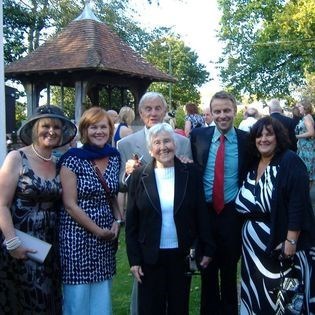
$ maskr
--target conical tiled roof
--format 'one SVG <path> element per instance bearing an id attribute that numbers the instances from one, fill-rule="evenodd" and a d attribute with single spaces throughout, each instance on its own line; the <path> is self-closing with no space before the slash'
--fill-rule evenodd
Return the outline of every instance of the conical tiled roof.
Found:
<path id="1" fill-rule="evenodd" d="M 79 71 L 92 70 L 109 72 L 114 74 L 118 74 L 142 78 L 146 78 L 153 81 L 176 81 L 173 77 L 157 69 L 138 54 L 115 34 L 107 25 L 85 15 L 84 10 L 80 17 L 73 21 L 59 34 L 55 37 L 47 41 L 41 46 L 27 56 L 16 61 L 6 66 L 5 71 L 6 76 L 11 77 L 17 77 L 37 73 L 41 73 L 65 71 Z"/>

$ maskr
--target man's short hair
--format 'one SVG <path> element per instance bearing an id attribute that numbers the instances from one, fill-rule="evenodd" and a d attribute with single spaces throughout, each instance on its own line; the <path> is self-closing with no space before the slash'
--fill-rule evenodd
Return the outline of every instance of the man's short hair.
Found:
<path id="1" fill-rule="evenodd" d="M 146 92 L 141 98 L 139 102 L 139 107 L 138 105 L 139 112 L 140 110 L 146 102 L 147 101 L 153 99 L 157 99 L 157 98 L 161 100 L 161 101 L 166 111 L 167 109 L 167 105 L 166 101 L 164 97 L 161 93 L 155 92 Z"/>
<path id="2" fill-rule="evenodd" d="M 216 99 L 226 99 L 231 101 L 235 109 L 236 112 L 237 110 L 236 100 L 235 97 L 233 95 L 225 91 L 220 91 L 216 93 L 212 96 L 212 97 L 210 101 L 210 108 L 212 112 L 211 103 Z"/>
<path id="3" fill-rule="evenodd" d="M 280 104 L 280 101 L 277 99 L 271 99 L 268 105 L 271 112 L 282 112 L 282 108 Z"/>

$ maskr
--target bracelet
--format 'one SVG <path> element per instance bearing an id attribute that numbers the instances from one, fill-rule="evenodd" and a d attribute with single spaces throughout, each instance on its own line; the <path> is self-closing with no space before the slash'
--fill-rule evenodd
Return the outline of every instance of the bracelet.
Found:
<path id="1" fill-rule="evenodd" d="M 7 250 L 10 251 L 12 251 L 18 248 L 22 243 L 19 237 L 16 236 L 11 239 L 7 241 L 5 241 L 5 245 Z"/>
<path id="2" fill-rule="evenodd" d="M 287 243 L 288 242 L 292 245 L 296 245 L 297 244 L 297 240 L 291 239 L 286 239 Z"/>
<path id="3" fill-rule="evenodd" d="M 119 219 L 114 221 L 119 225 L 121 225 L 123 222 L 123 220 Z"/>

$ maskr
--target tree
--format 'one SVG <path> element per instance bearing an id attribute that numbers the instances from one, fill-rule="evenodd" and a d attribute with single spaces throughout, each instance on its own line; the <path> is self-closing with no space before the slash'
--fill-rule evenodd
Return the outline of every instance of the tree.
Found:
<path id="1" fill-rule="evenodd" d="M 22 57 L 34 50 L 44 41 L 49 37 L 60 31 L 79 15 L 84 7 L 85 1 L 67 0 L 4 0 L 4 55 L 5 63 L 9 63 Z M 167 30 L 162 28 L 150 33 L 143 30 L 126 14 L 128 7 L 128 1 L 124 0 L 94 0 L 94 10 L 98 18 L 110 27 L 130 46 L 140 53 L 144 50 L 147 44 L 165 32 Z M 64 109 L 72 118 L 74 93 L 72 89 L 65 89 L 65 94 Z M 60 104 L 60 89 L 52 87 L 52 101 Z M 102 101 L 106 102 L 106 98 Z"/>
<path id="2" fill-rule="evenodd" d="M 220 61 L 220 77 L 230 91 L 238 96 L 243 94 L 256 95 L 258 99 L 272 97 L 282 97 L 290 95 L 298 86 L 305 83 L 305 77 L 307 73 L 314 73 L 315 37 L 314 21 L 315 17 L 315 2 L 306 0 L 291 0 L 287 1 L 281 0 L 218 0 L 219 6 L 223 12 L 219 37 L 225 44 L 222 57 Z"/>
<path id="3" fill-rule="evenodd" d="M 42 42 L 67 25 L 81 13 L 86 0 L 4 0 L 4 37 L 5 41 L 4 48 L 5 53 L 4 58 L 6 63 L 12 62 L 37 48 Z M 126 43 L 137 51 L 142 53 L 148 43 L 165 31 L 162 28 L 152 33 L 146 32 L 136 23 L 132 19 L 132 10 L 128 8 L 129 0 L 94 0 L 94 11 L 98 18 L 114 30 Z"/>
<path id="4" fill-rule="evenodd" d="M 172 87 L 174 105 L 179 105 L 189 101 L 200 101 L 200 95 L 197 88 L 208 80 L 209 73 L 205 70 L 205 66 L 197 62 L 198 56 L 177 37 L 170 37 L 171 32 L 170 28 L 160 27 L 147 32 L 132 20 L 133 12 L 128 6 L 128 0 L 94 0 L 94 11 L 98 18 L 114 30 L 125 42 L 162 71 L 168 72 L 168 50 L 166 46 L 162 47 L 162 43 L 166 43 L 171 47 L 172 73 L 178 80 Z M 85 0 L 5 0 L 4 12 L 7 19 L 5 23 L 5 31 L 6 62 L 10 62 L 23 56 L 28 52 L 38 47 L 40 43 L 48 37 L 53 35 L 67 25 L 81 13 Z M 73 89 L 64 89 L 64 110 L 72 117 L 73 112 L 74 94 Z M 56 104 L 60 103 L 60 89 L 51 87 L 52 101 Z M 169 90 L 167 84 L 153 84 L 151 89 L 156 89 L 167 95 Z M 112 96 L 113 106 L 121 106 Z M 101 104 L 106 102 L 106 96 L 101 97 Z M 121 98 L 119 94 L 117 100 Z"/>
<path id="5" fill-rule="evenodd" d="M 17 123 L 16 128 L 19 129 L 21 125 L 21 122 L 27 119 L 27 117 L 25 107 L 22 103 L 17 101 L 15 107 L 15 114 Z"/>
<path id="6" fill-rule="evenodd" d="M 298 92 L 300 92 L 300 98 L 303 99 L 310 99 L 313 104 L 315 104 L 315 73 L 314 73 L 306 76 L 306 80 L 307 84 L 299 89 L 298 88 Z"/>
<path id="7" fill-rule="evenodd" d="M 47 31 L 51 26 L 52 12 L 50 5 L 49 0 L 4 0 L 4 5 L 3 9 L 4 13 L 4 58 L 6 63 L 11 62 L 21 57 L 37 48 L 43 40 L 47 38 Z"/>
<path id="8" fill-rule="evenodd" d="M 151 43 L 144 54 L 147 60 L 156 66 L 161 70 L 174 76 L 177 80 L 177 83 L 171 84 L 172 104 L 172 108 L 176 108 L 181 105 L 189 101 L 200 103 L 200 93 L 197 88 L 208 81 L 209 73 L 205 70 L 205 66 L 197 62 L 198 55 L 188 47 L 184 43 L 178 36 L 171 36 L 169 37 L 159 39 Z M 150 88 L 160 92 L 165 96 L 169 95 L 169 84 L 161 83 L 155 83 L 150 86 Z"/>

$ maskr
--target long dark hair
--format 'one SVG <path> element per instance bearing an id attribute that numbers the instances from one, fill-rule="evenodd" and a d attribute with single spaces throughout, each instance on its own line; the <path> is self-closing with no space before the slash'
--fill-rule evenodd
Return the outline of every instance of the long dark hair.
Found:
<path id="1" fill-rule="evenodd" d="M 269 116 L 265 116 L 257 121 L 251 128 L 250 133 L 250 140 L 253 151 L 257 156 L 261 156 L 257 149 L 256 144 L 256 139 L 261 136 L 263 129 L 266 128 L 269 132 L 273 132 L 275 134 L 277 143 L 276 150 L 275 154 L 280 154 L 288 149 L 290 145 L 290 141 L 287 130 L 280 121 Z"/>

